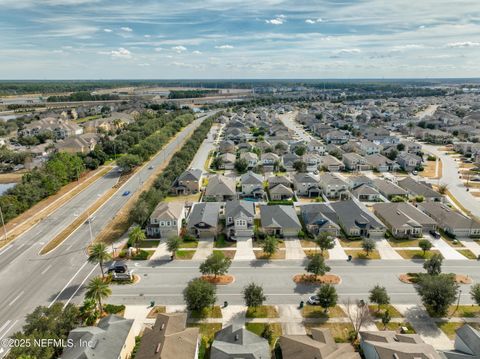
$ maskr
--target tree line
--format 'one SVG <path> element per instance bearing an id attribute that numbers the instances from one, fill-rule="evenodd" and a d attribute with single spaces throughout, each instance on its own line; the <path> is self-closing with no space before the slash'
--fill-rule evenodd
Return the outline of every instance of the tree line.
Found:
<path id="1" fill-rule="evenodd" d="M 118 95 L 106 94 L 93 94 L 87 91 L 79 91 L 81 92 L 76 92 L 69 95 L 61 96 L 50 96 L 47 98 L 47 102 L 60 102 L 81 101 L 99 101 L 112 100 L 116 100 L 120 99 Z"/>
<path id="2" fill-rule="evenodd" d="M 176 90 L 174 91 L 170 91 L 168 98 L 171 99 L 193 98 L 195 98 L 204 97 L 212 94 L 216 94 L 219 92 L 216 90 Z"/>

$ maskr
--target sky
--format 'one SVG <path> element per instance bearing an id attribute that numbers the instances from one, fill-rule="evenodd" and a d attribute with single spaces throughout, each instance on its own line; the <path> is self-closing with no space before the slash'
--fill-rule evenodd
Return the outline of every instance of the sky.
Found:
<path id="1" fill-rule="evenodd" d="M 423 78 L 480 77 L 480 0 L 228 0 L 0 0 L 0 79 L 176 79 L 307 78 Z"/>

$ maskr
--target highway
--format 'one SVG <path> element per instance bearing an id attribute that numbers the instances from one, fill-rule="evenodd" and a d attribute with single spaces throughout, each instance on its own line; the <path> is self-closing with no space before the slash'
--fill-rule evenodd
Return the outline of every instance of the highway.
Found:
<path id="1" fill-rule="evenodd" d="M 20 329 L 26 315 L 39 305 L 50 305 L 56 301 L 70 302 L 73 298 L 78 303 L 83 299 L 79 297 L 81 287 L 95 271 L 99 272 L 98 267 L 88 263 L 85 249 L 90 241 L 89 225 L 84 225 L 80 227 L 56 249 L 44 256 L 38 254 L 40 250 L 53 236 L 71 223 L 79 213 L 96 200 L 99 195 L 115 184 L 118 179 L 118 174 L 111 173 L 82 192 L 47 218 L 25 233 L 10 246 L 3 248 L 0 252 L 0 277 L 2 281 L 0 299 L 3 304 L 0 309 L 0 339 L 1 339 Z M 124 191 L 131 191 L 131 195 L 142 188 L 142 184 L 152 173 L 148 166 L 160 166 L 193 131 L 212 113 L 208 113 L 198 118 L 179 133 L 177 137 L 126 182 L 118 190 L 95 214 L 95 219 L 91 225 L 94 238 L 123 207 L 130 197 L 122 195 Z"/>

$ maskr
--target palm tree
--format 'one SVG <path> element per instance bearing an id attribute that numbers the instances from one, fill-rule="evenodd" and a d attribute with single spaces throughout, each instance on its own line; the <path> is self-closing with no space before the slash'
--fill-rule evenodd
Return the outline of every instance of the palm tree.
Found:
<path id="1" fill-rule="evenodd" d="M 87 286 L 87 290 L 85 296 L 88 299 L 93 299 L 97 302 L 100 313 L 103 313 L 103 309 L 102 300 L 108 298 L 111 294 L 111 290 L 108 284 L 100 277 L 96 277 L 91 279 Z"/>
<path id="2" fill-rule="evenodd" d="M 129 241 L 136 249 L 138 252 L 138 246 L 140 243 L 141 242 L 145 240 L 146 238 L 144 231 L 142 230 L 140 226 L 135 226 L 129 234 Z"/>
<path id="3" fill-rule="evenodd" d="M 102 276 L 103 279 L 104 277 L 104 273 L 103 264 L 111 259 L 111 256 L 107 249 L 107 246 L 103 243 L 97 243 L 90 247 L 88 261 L 92 263 L 98 263 L 100 267 Z"/>

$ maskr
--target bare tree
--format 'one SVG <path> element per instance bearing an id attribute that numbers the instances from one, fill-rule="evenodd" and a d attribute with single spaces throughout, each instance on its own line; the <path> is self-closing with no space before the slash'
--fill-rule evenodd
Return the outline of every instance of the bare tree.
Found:
<path id="1" fill-rule="evenodd" d="M 352 339 L 353 341 L 357 340 L 359 332 L 364 324 L 371 320 L 368 304 L 362 300 L 358 300 L 354 303 L 351 302 L 349 297 L 344 304 L 346 308 L 347 312 L 347 316 L 353 327 L 353 332 Z"/>

